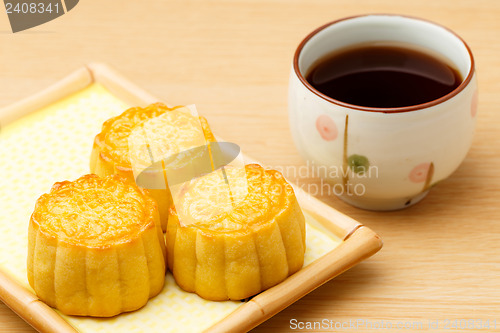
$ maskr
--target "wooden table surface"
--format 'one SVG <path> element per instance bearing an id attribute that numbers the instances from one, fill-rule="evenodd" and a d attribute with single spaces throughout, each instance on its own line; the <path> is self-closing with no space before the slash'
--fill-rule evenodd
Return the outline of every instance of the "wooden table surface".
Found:
<path id="1" fill-rule="evenodd" d="M 255 332 L 291 332 L 290 321 L 316 321 L 326 319 L 341 324 L 359 320 L 372 324 L 413 325 L 413 332 L 421 322 L 423 331 L 448 332 L 442 326 L 465 325 L 463 319 L 474 319 L 474 328 L 489 321 L 490 329 L 467 329 L 462 331 L 500 332 L 500 113 L 498 109 L 500 84 L 500 0 L 421 0 L 417 1 L 383 0 L 342 1 L 338 0 L 257 0 L 225 1 L 221 0 L 119 1 L 82 0 L 72 11 L 56 20 L 24 32 L 12 34 L 5 12 L 0 13 L 0 106 L 6 105 L 36 92 L 88 62 L 105 62 L 145 89 L 173 104 L 197 104 L 199 112 L 207 117 L 215 133 L 227 140 L 239 143 L 245 153 L 270 166 L 300 166 L 305 164 L 296 151 L 289 132 L 286 101 L 288 76 L 295 47 L 307 33 L 323 23 L 350 15 L 379 12 L 414 15 L 438 22 L 454 30 L 468 42 L 475 55 L 479 79 L 480 99 L 477 129 L 472 147 L 465 161 L 451 177 L 434 188 L 422 202 L 408 209 L 392 212 L 370 212 L 350 207 L 334 197 L 319 195 L 320 199 L 378 232 L 386 243 L 381 252 L 318 289 L 256 328 Z M 0 332 L 30 332 L 34 330 L 0 302 Z M 318 179 L 289 176 L 306 190 L 310 184 L 320 184 Z M 439 320 L 440 330 L 429 328 L 429 321 Z M 344 325 L 339 331 L 354 331 Z M 361 332 L 371 331 L 366 327 Z"/>

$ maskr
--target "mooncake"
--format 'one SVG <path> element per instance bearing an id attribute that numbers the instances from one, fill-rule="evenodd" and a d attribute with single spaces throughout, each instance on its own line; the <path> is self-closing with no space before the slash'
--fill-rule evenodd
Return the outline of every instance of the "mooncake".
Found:
<path id="1" fill-rule="evenodd" d="M 292 188 L 278 171 L 265 169 L 256 163 L 244 166 L 243 172 L 246 179 L 247 192 L 244 199 L 234 204 L 228 199 L 225 183 L 227 174 L 235 173 L 235 169 L 228 167 L 187 182 L 179 192 L 175 205 L 170 208 L 166 237 L 168 258 L 168 265 L 177 283 L 183 290 L 196 293 L 207 300 L 238 300 L 247 298 L 279 283 L 302 267 L 305 253 L 305 220 Z"/>
<path id="2" fill-rule="evenodd" d="M 171 112 L 184 107 L 176 107 L 170 108 L 161 103 L 155 103 L 144 108 L 134 107 L 127 110 L 120 115 L 109 119 L 103 124 L 101 132 L 95 137 L 90 162 L 90 172 L 102 176 L 117 174 L 123 175 L 131 182 L 135 181 L 129 153 L 129 138 L 133 130 L 138 126 L 156 117 L 162 116 L 164 121 L 158 123 L 145 134 L 158 148 L 169 150 L 172 154 L 181 152 L 199 145 L 199 138 L 200 132 L 205 141 L 200 144 L 216 141 L 205 117 L 196 117 L 189 114 Z M 157 201 L 162 228 L 165 231 L 169 208 L 172 204 L 172 198 L 167 183 L 163 189 L 150 189 L 150 195 Z M 172 116 L 169 118 L 169 111 Z M 143 161 L 152 163 L 153 161 Z"/>
<path id="3" fill-rule="evenodd" d="M 107 317 L 140 308 L 161 291 L 164 285 L 166 268 L 166 250 L 155 201 L 148 195 L 147 191 L 127 182 L 125 178 L 115 175 L 102 178 L 96 175 L 85 175 L 74 181 L 57 182 L 48 193 L 43 195 L 38 199 L 30 219 L 28 237 L 28 258 L 27 263 L 29 283 L 42 301 L 68 315 Z"/>

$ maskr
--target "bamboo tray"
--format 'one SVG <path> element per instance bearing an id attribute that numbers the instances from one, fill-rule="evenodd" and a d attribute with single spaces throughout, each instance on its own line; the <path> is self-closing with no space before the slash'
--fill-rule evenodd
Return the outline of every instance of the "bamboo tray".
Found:
<path id="1" fill-rule="evenodd" d="M 102 123 L 105 119 L 120 113 L 129 106 L 146 105 L 159 100 L 102 64 L 91 64 L 78 70 L 42 92 L 0 110 L 0 149 L 2 178 L 0 184 L 2 190 L 0 222 L 0 299 L 25 320 L 40 332 L 108 332 L 122 328 L 130 332 L 200 331 L 213 332 L 246 331 L 258 325 L 316 288 L 377 252 L 382 246 L 382 241 L 376 233 L 349 217 L 324 204 L 295 186 L 296 196 L 306 216 L 307 238 L 307 247 L 304 267 L 281 283 L 244 302 L 214 302 L 206 301 L 193 294 L 184 292 L 177 287 L 170 273 L 166 276 L 166 286 L 160 295 L 150 300 L 145 307 L 137 311 L 106 319 L 66 316 L 51 308 L 37 298 L 27 281 L 26 272 L 27 226 L 36 198 L 49 190 L 54 182 L 66 179 L 74 179 L 88 172 L 88 159 L 94 135 L 99 132 Z"/>

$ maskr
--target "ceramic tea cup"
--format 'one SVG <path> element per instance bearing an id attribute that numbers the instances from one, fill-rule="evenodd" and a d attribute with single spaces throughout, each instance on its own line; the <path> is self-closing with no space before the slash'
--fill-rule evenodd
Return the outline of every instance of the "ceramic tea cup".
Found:
<path id="1" fill-rule="evenodd" d="M 473 56 L 467 44 L 453 32 L 437 24 L 416 18 L 396 15 L 366 15 L 346 18 L 326 24 L 309 34 L 299 45 L 294 56 L 289 85 L 289 116 L 292 135 L 299 152 L 325 181 L 321 189 L 359 208 L 374 210 L 389 210 L 400 209 L 415 204 L 427 194 L 430 188 L 453 173 L 464 159 L 470 147 L 474 131 L 477 109 L 477 84 Z M 306 79 L 308 72 L 317 61 L 328 54 L 355 45 L 381 41 L 407 44 L 447 59 L 460 75 L 463 80 L 453 91 L 439 98 L 421 104 L 394 108 L 377 108 L 354 105 L 334 99 L 316 90 Z"/>

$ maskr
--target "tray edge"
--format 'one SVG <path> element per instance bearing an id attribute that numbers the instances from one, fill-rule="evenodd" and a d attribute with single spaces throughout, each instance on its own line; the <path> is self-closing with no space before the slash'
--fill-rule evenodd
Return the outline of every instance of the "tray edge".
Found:
<path id="1" fill-rule="evenodd" d="M 348 238 L 337 247 L 291 276 L 276 286 L 269 289 L 254 297 L 244 306 L 237 309 L 222 320 L 205 331 L 207 333 L 242 331 L 247 331 L 257 326 L 312 291 L 379 251 L 383 245 L 381 238 L 370 228 L 360 225 Z M 292 298 L 284 299 L 283 298 L 292 294 Z"/>

